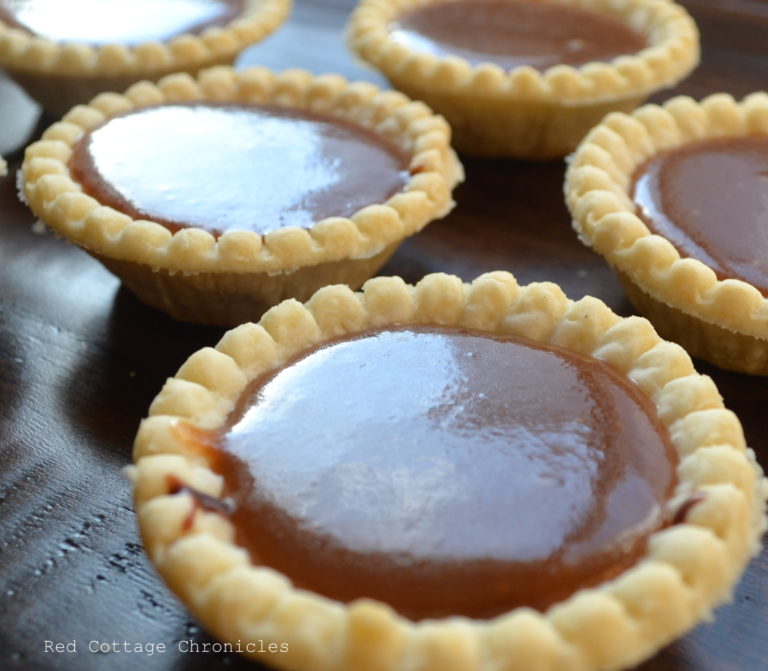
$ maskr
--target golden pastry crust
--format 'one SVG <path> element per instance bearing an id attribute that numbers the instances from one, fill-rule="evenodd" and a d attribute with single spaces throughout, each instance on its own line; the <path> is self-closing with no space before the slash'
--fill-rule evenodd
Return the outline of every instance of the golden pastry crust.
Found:
<path id="1" fill-rule="evenodd" d="M 165 75 L 177 72 L 195 73 L 204 68 L 231 63 L 242 50 L 272 33 L 286 20 L 291 8 L 291 0 L 246 0 L 242 14 L 224 26 L 207 28 L 198 35 L 184 34 L 164 42 L 154 41 L 132 46 L 118 44 L 94 45 L 58 42 L 11 27 L 0 21 L 0 65 L 54 116 L 59 117 L 77 103 L 84 103 L 102 91 L 123 90 L 133 83 L 145 79 L 156 80 Z"/>
<path id="2" fill-rule="evenodd" d="M 156 85 L 142 81 L 123 94 L 100 94 L 88 106 L 77 106 L 27 149 L 23 170 L 23 191 L 32 211 L 57 232 L 101 259 L 144 299 L 182 318 L 234 325 L 259 315 L 242 291 L 257 291 L 263 308 L 291 295 L 306 299 L 327 280 L 345 283 L 345 268 L 355 276 L 350 281 L 358 286 L 373 273 L 404 238 L 417 233 L 432 220 L 444 216 L 454 205 L 450 191 L 463 177 L 462 168 L 450 147 L 450 128 L 422 103 L 411 101 L 398 92 L 382 91 L 368 83 L 349 83 L 338 75 L 313 76 L 304 71 L 292 70 L 277 74 L 259 67 L 238 71 L 222 66 L 204 71 L 195 79 L 185 73 L 168 76 Z M 135 220 L 85 195 L 67 167 L 73 146 L 85 131 L 118 114 L 147 106 L 191 100 L 228 101 L 275 104 L 327 113 L 368 128 L 396 143 L 410 158 L 410 177 L 403 191 L 381 204 L 368 205 L 349 218 L 331 216 L 309 228 L 285 227 L 263 235 L 248 231 L 229 231 L 217 238 L 201 228 L 189 227 L 172 234 L 166 227 L 151 221 Z M 231 296 L 232 310 L 208 319 L 194 312 L 196 302 L 218 294 Z M 166 289 L 180 298 L 169 303 Z M 221 299 L 209 298 L 208 303 L 221 303 Z"/>
<path id="3" fill-rule="evenodd" d="M 749 558 L 757 552 L 765 523 L 766 484 L 750 450 L 746 448 L 738 419 L 725 408 L 711 379 L 696 373 L 687 354 L 678 346 L 661 340 L 646 320 L 636 317 L 621 319 L 594 297 L 570 302 L 556 285 L 547 282 L 520 287 L 509 273 L 495 271 L 464 285 L 459 278 L 435 273 L 412 287 L 396 277 L 371 279 L 358 294 L 343 286 L 324 287 L 306 304 L 288 300 L 266 313 L 259 324 L 244 324 L 226 334 L 216 346 L 193 354 L 155 399 L 135 441 L 132 474 L 140 530 L 148 552 L 163 577 L 210 631 L 224 641 L 288 643 L 288 652 L 251 654 L 282 669 L 392 670 L 563 671 L 622 668 L 635 664 L 696 624 L 727 597 Z M 705 492 L 705 499 L 691 508 L 684 522 L 652 534 L 646 555 L 637 565 L 599 587 L 581 591 L 542 614 L 524 607 L 484 622 L 461 617 L 410 622 L 382 603 L 364 599 L 347 605 L 295 588 L 279 572 L 251 564 L 246 552 L 234 544 L 232 523 L 218 514 L 199 510 L 190 523 L 191 496 L 185 493 L 169 494 L 168 475 L 212 496 L 221 496 L 222 480 L 183 436 L 189 425 L 211 430 L 222 426 L 247 383 L 323 340 L 369 328 L 412 323 L 453 325 L 547 341 L 612 363 L 651 396 L 679 454 L 679 484 L 670 505 L 674 511 L 695 492 Z"/>
<path id="4" fill-rule="evenodd" d="M 629 111 L 653 92 L 676 84 L 697 65 L 699 57 L 698 32 L 694 22 L 683 8 L 667 0 L 546 0 L 552 2 L 573 5 L 615 16 L 648 37 L 649 46 L 638 53 L 617 58 L 608 63 L 593 62 L 577 68 L 559 64 L 542 72 L 526 65 L 507 71 L 489 62 L 475 66 L 458 57 L 439 58 L 429 53 L 412 51 L 390 38 L 390 24 L 405 12 L 423 5 L 451 0 L 363 0 L 353 14 L 348 27 L 348 44 L 360 57 L 384 73 L 394 86 L 412 97 L 423 100 L 452 123 L 456 148 L 467 153 L 543 158 L 565 156 L 606 113 L 616 110 Z"/>
<path id="5" fill-rule="evenodd" d="M 768 136 L 768 93 L 751 94 L 738 103 L 730 95 L 716 94 L 698 102 L 686 97 L 673 98 L 660 107 L 655 105 L 644 106 L 631 115 L 612 114 L 588 135 L 570 160 L 565 183 L 565 194 L 575 228 L 583 242 L 602 254 L 618 273 L 634 303 L 650 317 L 662 334 L 678 341 L 694 354 L 724 367 L 751 373 L 768 374 L 768 300 L 752 285 L 737 279 L 719 280 L 710 268 L 696 259 L 682 257 L 666 238 L 652 233 L 638 215 L 628 192 L 635 169 L 656 152 L 707 138 L 753 135 Z"/>

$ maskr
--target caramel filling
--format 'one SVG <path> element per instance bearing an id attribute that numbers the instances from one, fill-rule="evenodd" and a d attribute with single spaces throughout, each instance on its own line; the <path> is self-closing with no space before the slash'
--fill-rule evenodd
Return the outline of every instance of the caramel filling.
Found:
<path id="1" fill-rule="evenodd" d="M 489 62 L 506 69 L 527 65 L 542 70 L 560 64 L 578 66 L 594 61 L 609 61 L 619 56 L 636 53 L 648 45 L 645 37 L 621 21 L 611 16 L 569 5 L 529 0 L 457 0 L 435 2 L 404 13 L 391 27 L 391 37 L 414 51 L 430 53 L 438 57 L 458 56 L 474 65 Z"/>
<path id="2" fill-rule="evenodd" d="M 0 0 L 0 19 L 8 25 L 54 41 L 99 45 L 116 43 L 131 46 L 145 42 L 166 40 L 187 33 L 197 34 L 210 27 L 227 25 L 244 11 L 244 0 Z"/>
<path id="3" fill-rule="evenodd" d="M 175 232 L 184 227 L 201 227 L 216 235 L 232 230 L 251 230 L 262 234 L 287 226 L 309 227 L 328 216 L 349 217 L 368 205 L 382 203 L 403 189 L 408 179 L 408 157 L 392 143 L 362 127 L 330 116 L 271 105 L 224 105 L 194 103 L 157 106 L 117 117 L 88 132 L 76 143 L 70 162 L 71 172 L 87 194 L 133 218 L 154 220 Z"/>
<path id="4" fill-rule="evenodd" d="M 345 602 L 362 597 L 378 598 L 412 619 L 457 615 L 488 618 L 520 605 L 543 609 L 577 591 L 617 575 L 636 561 L 645 548 L 648 535 L 667 523 L 667 502 L 675 485 L 676 455 L 647 395 L 609 365 L 565 350 L 521 339 L 448 328 L 413 327 L 369 332 L 324 344 L 258 380 L 244 394 L 226 432 L 206 440 L 193 431 L 182 434 L 188 442 L 207 442 L 213 466 L 225 479 L 225 496 L 236 504 L 231 518 L 239 541 L 255 563 L 275 568 L 291 578 L 297 586 Z"/>
<path id="5" fill-rule="evenodd" d="M 632 194 L 639 214 L 651 231 L 668 239 L 678 250 L 681 255 L 699 260 L 714 270 L 719 279 L 739 279 L 751 283 L 768 297 L 768 137 L 751 136 L 704 140 L 659 153 L 638 168 L 634 176 Z"/>

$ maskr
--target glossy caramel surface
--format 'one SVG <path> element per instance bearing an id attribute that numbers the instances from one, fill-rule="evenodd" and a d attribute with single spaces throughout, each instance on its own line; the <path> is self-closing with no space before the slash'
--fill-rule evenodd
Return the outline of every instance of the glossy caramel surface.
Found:
<path id="1" fill-rule="evenodd" d="M 299 586 L 345 602 L 361 597 L 377 597 L 413 619 L 454 615 L 490 617 L 517 606 L 544 608 L 580 589 L 613 576 L 634 562 L 645 546 L 646 536 L 665 522 L 665 503 L 675 483 L 673 450 L 647 396 L 607 365 L 560 349 L 522 340 L 444 328 L 411 327 L 368 333 L 319 348 L 253 385 L 220 445 L 219 469 L 237 509 L 233 516 L 240 542 L 250 550 L 253 560 L 284 572 Z"/>
<path id="2" fill-rule="evenodd" d="M 659 153 L 639 168 L 635 175 L 632 194 L 640 215 L 652 231 L 666 237 L 685 256 L 697 259 L 712 268 L 720 279 L 741 279 L 755 286 L 768 297 L 768 137 L 748 136 L 706 140 L 685 145 L 679 148 Z"/>
<path id="3" fill-rule="evenodd" d="M 236 18 L 243 10 L 245 0 L 0 0 L 0 20 L 12 26 L 55 41 L 100 45 L 113 43 L 131 45 L 154 41 L 163 41 L 185 33 L 199 33 L 208 27 L 225 25 Z"/>
<path id="4" fill-rule="evenodd" d="M 311 227 L 314 223 L 331 216 L 349 217 L 367 205 L 382 203 L 405 187 L 408 177 L 408 157 L 387 140 L 362 127 L 325 115 L 267 105 L 225 105 L 195 103 L 158 106 L 116 117 L 85 135 L 76 145 L 69 165 L 75 178 L 97 200 L 137 219 L 149 219 L 176 231 L 183 227 L 201 227 L 216 235 L 232 230 L 249 230 L 264 234 L 285 226 Z"/>
<path id="5" fill-rule="evenodd" d="M 618 56 L 635 53 L 647 46 L 645 37 L 617 19 L 607 15 L 567 5 L 529 0 L 457 0 L 436 2 L 407 12 L 391 25 L 392 38 L 413 50 L 430 53 L 438 57 L 457 56 L 474 65 L 489 62 L 506 69 L 526 65 L 542 70 L 560 64 L 577 66 L 594 61 L 608 61 Z"/>

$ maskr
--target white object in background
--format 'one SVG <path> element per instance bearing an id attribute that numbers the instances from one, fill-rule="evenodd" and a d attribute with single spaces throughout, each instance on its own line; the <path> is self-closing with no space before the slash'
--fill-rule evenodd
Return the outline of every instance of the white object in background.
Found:
<path id="1" fill-rule="evenodd" d="M 24 146 L 29 140 L 41 115 L 41 108 L 28 97 L 24 91 L 0 71 L 0 155 L 8 155 Z"/>

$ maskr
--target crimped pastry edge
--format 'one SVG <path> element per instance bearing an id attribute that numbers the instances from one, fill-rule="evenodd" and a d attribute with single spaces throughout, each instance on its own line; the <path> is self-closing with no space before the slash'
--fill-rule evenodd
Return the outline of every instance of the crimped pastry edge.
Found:
<path id="1" fill-rule="evenodd" d="M 398 15 L 426 4 L 452 0 L 362 0 L 352 15 L 348 26 L 347 39 L 349 46 L 361 58 L 392 78 L 407 80 L 410 90 L 423 89 L 431 92 L 508 99 L 517 103 L 536 102 L 556 102 L 565 106 L 601 103 L 612 100 L 643 98 L 656 90 L 673 85 L 683 78 L 697 65 L 699 58 L 698 29 L 685 9 L 669 0 L 549 0 L 606 13 L 624 20 L 649 38 L 650 45 L 636 54 L 622 56 L 606 63 L 592 62 L 579 67 L 557 65 L 541 72 L 529 66 L 521 66 L 507 71 L 495 64 L 485 63 L 474 66 L 460 57 L 437 57 L 428 53 L 413 51 L 389 38 L 389 25 Z"/>
<path id="2" fill-rule="evenodd" d="M 214 63 L 230 61 L 247 46 L 264 38 L 278 28 L 286 20 L 291 8 L 291 0 L 247 0 L 242 13 L 226 25 L 206 28 L 199 35 L 183 34 L 166 41 L 151 41 L 132 46 L 118 44 L 94 45 L 59 42 L 11 27 L 0 20 L 0 65 L 12 72 L 69 77 L 117 77 L 134 76 L 141 78 L 187 70 L 195 70 Z"/>
<path id="3" fill-rule="evenodd" d="M 348 258 L 365 258 L 376 255 L 387 246 L 421 230 L 427 223 L 446 214 L 454 205 L 450 191 L 463 177 L 463 170 L 450 146 L 450 127 L 422 103 L 411 101 L 400 93 L 382 90 L 365 82 L 350 83 L 337 74 L 314 76 L 303 70 L 288 70 L 277 74 L 258 66 L 237 72 L 225 65 L 202 71 L 196 78 L 182 72 L 168 76 L 155 84 L 144 81 L 131 86 L 124 94 L 106 93 L 96 96 L 89 105 L 78 105 L 45 132 L 41 140 L 27 147 L 23 169 L 23 189 L 27 202 L 36 215 L 57 232 L 86 249 L 103 256 L 176 272 L 278 272 Z M 324 219 L 308 229 L 288 226 L 263 235 L 247 231 L 230 231 L 217 238 L 201 228 L 188 227 L 173 234 L 156 222 L 132 219 L 83 193 L 79 184 L 72 179 L 67 164 L 74 144 L 87 129 L 126 111 L 160 104 L 197 100 L 268 103 L 323 112 L 357 123 L 393 140 L 411 156 L 411 177 L 404 190 L 383 203 L 364 207 L 350 218 L 336 217 Z"/>
<path id="4" fill-rule="evenodd" d="M 720 93 L 711 95 L 699 102 L 684 96 L 672 98 L 661 106 L 647 104 L 630 115 L 616 113 L 607 116 L 601 124 L 590 132 L 570 159 L 565 181 L 565 198 L 573 219 L 573 225 L 583 242 L 604 256 L 608 262 L 653 298 L 705 322 L 764 340 L 768 338 L 768 300 L 752 284 L 736 279 L 719 280 L 710 268 L 698 260 L 681 256 L 666 238 L 652 233 L 637 215 L 628 191 L 634 170 L 655 153 L 694 141 L 710 138 L 751 135 L 768 136 L 768 93 L 756 92 L 737 102 L 729 95 Z"/>
<path id="5" fill-rule="evenodd" d="M 323 287 L 305 305 L 290 299 L 269 310 L 258 324 L 244 324 L 226 333 L 217 346 L 194 353 L 157 396 L 139 430 L 134 447 L 133 477 L 138 521 L 146 549 L 163 577 L 209 630 L 223 640 L 288 642 L 288 652 L 252 655 L 281 668 L 308 670 L 374 670 L 582 671 L 623 668 L 639 662 L 710 614 L 712 608 L 727 598 L 750 556 L 756 553 L 765 524 L 766 483 L 751 451 L 746 448 L 739 420 L 725 408 L 712 380 L 695 372 L 688 355 L 678 346 L 661 340 L 646 320 L 638 317 L 620 318 L 594 297 L 571 302 L 555 284 L 541 282 L 520 287 L 510 273 L 494 271 L 466 285 L 453 275 L 431 274 L 412 287 L 397 277 L 371 279 L 357 294 L 344 286 Z M 188 494 L 168 495 L 167 475 L 175 475 L 188 485 L 212 496 L 221 495 L 222 481 L 178 433 L 180 423 L 207 429 L 221 427 L 245 386 L 259 374 L 279 366 L 296 353 L 323 340 L 363 329 L 410 323 L 454 325 L 552 342 L 612 363 L 652 396 L 680 456 L 679 485 L 671 503 L 674 509 L 696 491 L 706 492 L 706 499 L 691 508 L 684 522 L 651 535 L 647 557 L 612 581 L 580 592 L 542 614 L 524 607 L 484 622 L 460 617 L 412 623 L 382 603 L 364 599 L 347 605 L 295 588 L 276 570 L 251 565 L 246 552 L 234 545 L 232 524 L 217 514 L 198 511 L 191 526 L 184 526 L 193 503 Z"/>

